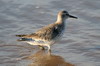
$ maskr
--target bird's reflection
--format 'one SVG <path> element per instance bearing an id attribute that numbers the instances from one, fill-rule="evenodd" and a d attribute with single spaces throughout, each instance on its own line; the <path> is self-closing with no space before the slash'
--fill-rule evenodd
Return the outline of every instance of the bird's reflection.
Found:
<path id="1" fill-rule="evenodd" d="M 32 63 L 28 65 L 31 66 L 74 66 L 74 65 L 64 61 L 64 59 L 60 56 L 54 55 L 50 53 L 52 52 L 47 52 L 43 50 L 39 51 L 32 55 L 26 58 L 32 60 Z"/>

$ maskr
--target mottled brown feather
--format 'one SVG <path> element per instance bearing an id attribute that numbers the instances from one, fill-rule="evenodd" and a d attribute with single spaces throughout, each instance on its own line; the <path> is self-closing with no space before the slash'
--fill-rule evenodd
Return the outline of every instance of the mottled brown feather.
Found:
<path id="1" fill-rule="evenodd" d="M 56 36 L 58 36 L 63 28 L 64 28 L 64 24 L 63 24 L 53 23 L 55 24 L 51 24 L 40 29 L 34 33 L 27 35 L 17 35 L 15 36 L 26 38 L 38 39 L 47 40 L 52 40 L 56 38 Z"/>

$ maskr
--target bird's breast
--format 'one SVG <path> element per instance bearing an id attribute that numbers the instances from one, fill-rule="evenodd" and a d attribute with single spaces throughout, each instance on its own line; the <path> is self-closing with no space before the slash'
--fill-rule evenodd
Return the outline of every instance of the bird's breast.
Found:
<path id="1" fill-rule="evenodd" d="M 58 34 L 55 38 L 56 40 L 61 39 L 65 31 L 65 24 L 61 24 L 63 25 L 59 26 Z"/>

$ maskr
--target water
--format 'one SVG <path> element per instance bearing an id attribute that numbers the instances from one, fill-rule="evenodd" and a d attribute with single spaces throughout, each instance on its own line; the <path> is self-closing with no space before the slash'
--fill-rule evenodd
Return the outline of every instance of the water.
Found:
<path id="1" fill-rule="evenodd" d="M 72 66 L 73 64 L 76 66 L 100 66 L 100 14 L 100 1 L 98 0 L 62 0 L 50 0 L 52 1 L 46 0 L 42 1 L 36 0 L 27 0 L 29 1 L 23 0 L 0 0 L 0 66 L 35 66 L 39 65 L 46 66 L 46 64 L 50 65 L 51 64 L 56 64 L 56 66 L 58 62 L 62 62 L 58 64 L 62 66 L 64 66 L 69 65 L 67 66 Z M 66 22 L 66 30 L 64 36 L 62 40 L 56 44 L 52 46 L 52 53 L 51 55 L 46 52 L 40 51 L 38 47 L 36 46 L 32 46 L 25 43 L 19 42 L 16 41 L 17 38 L 13 35 L 20 34 L 27 34 L 31 33 L 44 26 L 53 23 L 55 20 L 56 22 L 56 16 L 59 11 L 63 10 L 63 9 L 68 11 L 69 13 L 78 17 L 78 19 L 68 19 Z M 54 60 L 55 60 L 55 62 L 51 62 Z M 42 64 L 45 63 L 44 65 Z"/>

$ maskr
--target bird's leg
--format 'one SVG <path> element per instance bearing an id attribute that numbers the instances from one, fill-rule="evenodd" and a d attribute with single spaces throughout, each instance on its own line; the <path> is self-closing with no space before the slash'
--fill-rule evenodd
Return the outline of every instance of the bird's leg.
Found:
<path id="1" fill-rule="evenodd" d="M 45 50 L 45 48 L 43 46 L 39 45 L 38 45 L 41 50 Z"/>
<path id="2" fill-rule="evenodd" d="M 51 55 L 51 50 L 50 50 L 46 53 L 49 55 Z"/>
<path id="3" fill-rule="evenodd" d="M 47 45 L 49 53 L 50 51 L 51 53 L 51 50 L 50 45 Z"/>

